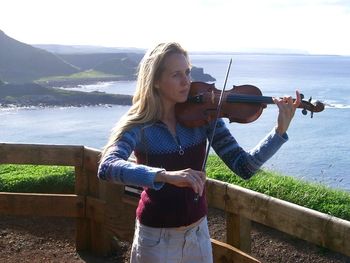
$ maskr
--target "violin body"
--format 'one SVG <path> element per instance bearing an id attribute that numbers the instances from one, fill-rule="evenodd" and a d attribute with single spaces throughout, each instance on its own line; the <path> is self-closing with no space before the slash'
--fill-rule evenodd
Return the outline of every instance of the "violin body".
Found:
<path id="1" fill-rule="evenodd" d="M 183 103 L 176 104 L 175 109 L 175 113 L 178 121 L 185 126 L 190 127 L 196 127 L 208 124 L 209 123 L 217 118 L 228 118 L 230 122 L 245 123 L 253 122 L 261 116 L 263 109 L 267 107 L 267 104 L 274 104 L 273 98 L 271 97 L 262 96 L 260 89 L 252 85 L 245 85 L 235 86 L 231 89 L 223 92 L 222 103 L 219 108 L 220 97 L 222 92 L 216 88 L 214 84 L 210 84 L 202 82 L 192 82 L 191 85 L 187 101 Z M 306 114 L 307 110 L 313 114 L 313 112 L 319 112 L 323 110 L 324 106 L 321 102 L 317 101 L 316 104 L 312 104 L 311 99 L 308 101 L 302 101 L 298 107 L 303 109 L 303 114 Z"/>

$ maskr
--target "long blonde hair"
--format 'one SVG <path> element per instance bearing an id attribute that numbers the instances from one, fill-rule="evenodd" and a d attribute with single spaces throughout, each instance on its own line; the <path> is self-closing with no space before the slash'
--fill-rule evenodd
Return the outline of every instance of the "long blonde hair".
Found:
<path id="1" fill-rule="evenodd" d="M 114 127 L 107 143 L 102 152 L 102 157 L 108 153 L 110 149 L 122 135 L 126 131 L 138 124 L 153 123 L 160 120 L 163 110 L 158 89 L 154 87 L 155 82 L 159 80 L 165 68 L 165 59 L 170 55 L 175 53 L 184 54 L 188 61 L 188 54 L 178 43 L 172 42 L 164 43 L 158 44 L 155 48 L 148 51 L 140 62 L 138 73 L 136 90 L 133 99 L 131 108 L 128 111 L 119 121 Z"/>

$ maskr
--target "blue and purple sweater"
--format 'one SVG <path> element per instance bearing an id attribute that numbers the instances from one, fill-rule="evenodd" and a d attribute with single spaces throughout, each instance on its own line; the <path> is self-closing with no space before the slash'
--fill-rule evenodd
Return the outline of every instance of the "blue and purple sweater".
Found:
<path id="1" fill-rule="evenodd" d="M 154 178 L 157 172 L 164 170 L 172 171 L 190 168 L 197 170 L 201 170 L 205 156 L 207 140 L 210 136 L 209 125 L 196 128 L 187 128 L 177 123 L 176 130 L 176 138 L 171 134 L 166 125 L 161 122 L 148 125 L 138 125 L 127 131 L 123 135 L 115 144 L 112 149 L 102 160 L 99 167 L 98 177 L 103 180 L 131 185 L 140 186 L 144 188 L 137 208 L 136 215 L 141 224 L 152 227 L 176 227 L 189 225 L 195 222 L 207 214 L 207 209 L 205 193 L 195 202 L 195 193 L 191 188 L 183 187 L 177 187 L 171 184 L 154 182 Z M 244 179 L 249 179 L 288 139 L 287 133 L 280 137 L 273 129 L 255 148 L 248 152 L 241 148 L 226 126 L 223 120 L 219 119 L 213 140 L 212 148 L 231 170 Z M 133 163 L 128 160 L 133 151 L 137 161 Z"/>

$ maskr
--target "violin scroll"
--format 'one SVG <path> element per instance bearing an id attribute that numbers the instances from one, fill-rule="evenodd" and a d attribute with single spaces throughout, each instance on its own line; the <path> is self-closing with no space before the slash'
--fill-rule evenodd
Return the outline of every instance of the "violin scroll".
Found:
<path id="1" fill-rule="evenodd" d="M 313 118 L 313 113 L 316 112 L 316 113 L 319 112 L 323 111 L 325 107 L 323 103 L 317 100 L 316 102 L 312 103 L 312 97 L 310 97 L 308 101 L 305 101 L 303 100 L 304 96 L 303 94 L 300 94 L 302 100 L 298 108 L 302 108 L 302 113 L 303 115 L 307 115 L 307 111 L 310 111 L 311 115 L 311 118 Z"/>

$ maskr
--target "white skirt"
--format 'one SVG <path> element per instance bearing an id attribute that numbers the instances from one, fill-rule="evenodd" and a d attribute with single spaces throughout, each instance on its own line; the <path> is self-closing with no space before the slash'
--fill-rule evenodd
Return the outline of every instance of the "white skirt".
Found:
<path id="1" fill-rule="evenodd" d="M 145 226 L 136 221 L 135 231 L 130 260 L 131 263 L 209 263 L 213 263 L 212 250 L 207 222 L 207 218 L 203 217 L 202 219 L 186 227 L 170 228 L 156 228 Z"/>

